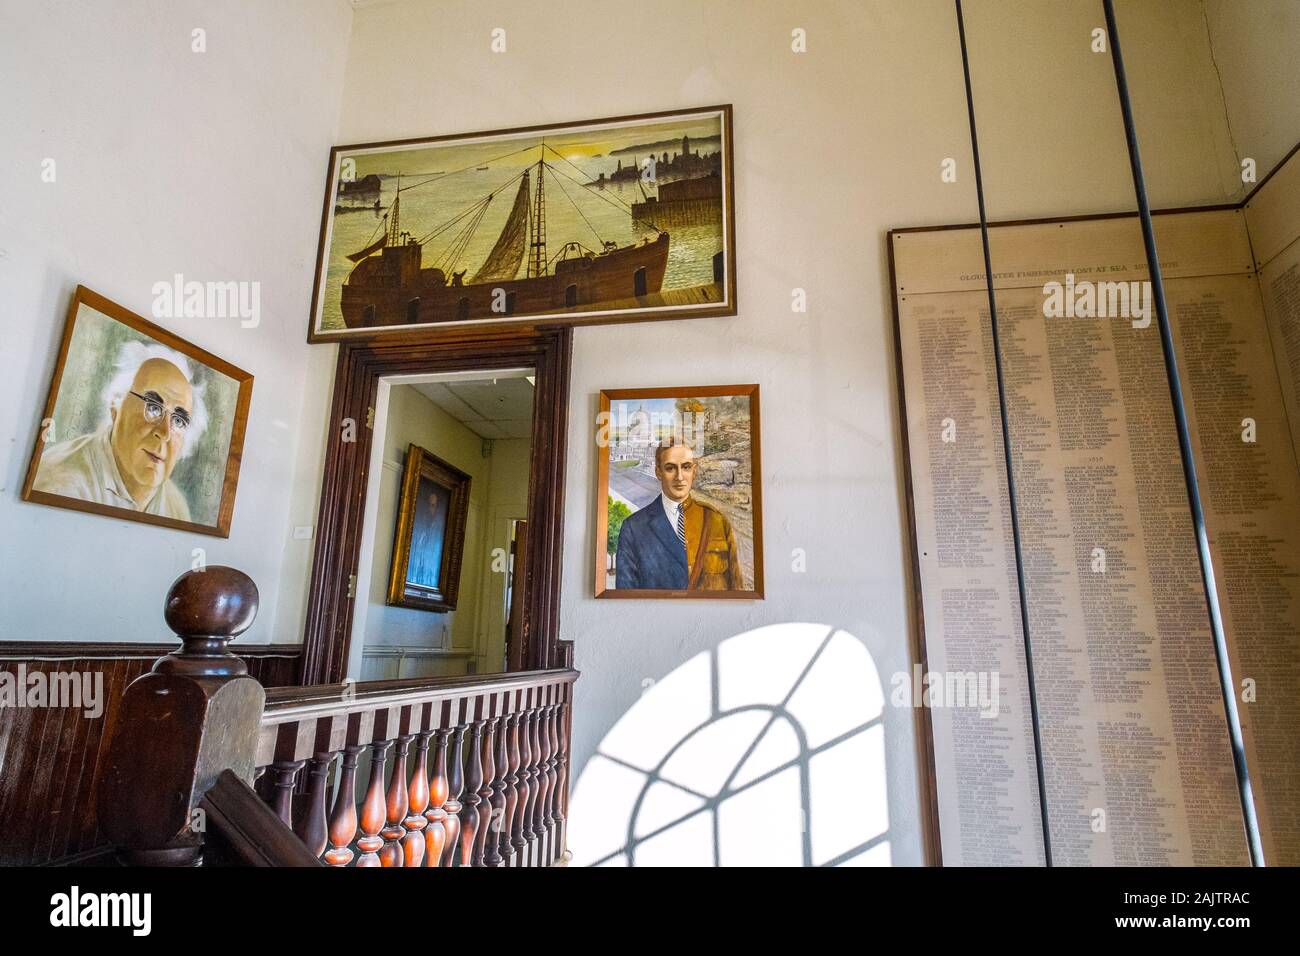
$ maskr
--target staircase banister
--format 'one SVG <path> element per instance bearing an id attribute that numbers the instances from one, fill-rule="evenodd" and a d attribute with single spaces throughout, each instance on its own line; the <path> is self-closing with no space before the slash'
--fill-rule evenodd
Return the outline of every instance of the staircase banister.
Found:
<path id="1" fill-rule="evenodd" d="M 332 867 L 545 867 L 567 860 L 567 806 L 572 692 L 579 672 L 568 667 L 483 676 L 411 679 L 279 688 L 269 691 L 260 721 L 254 762 L 263 798 L 309 849 Z M 337 760 L 338 772 L 333 789 L 328 786 Z"/>
<path id="2" fill-rule="evenodd" d="M 299 866 L 320 867 L 324 865 L 246 782 L 228 769 L 220 774 L 216 782 L 205 794 L 199 805 L 206 816 L 208 854 L 228 864 L 259 867 Z"/>
<path id="3" fill-rule="evenodd" d="M 572 668 L 557 668 L 486 675 L 401 679 L 267 688 L 263 722 L 279 722 L 286 719 L 386 706 L 392 706 L 503 691 L 552 683 L 573 683 L 580 673 Z"/>
<path id="4" fill-rule="evenodd" d="M 257 613 L 258 589 L 248 576 L 231 567 L 212 566 L 184 573 L 170 586 L 163 616 L 182 644 L 125 689 L 97 791 L 98 823 L 122 863 L 151 866 L 205 865 L 372 867 L 545 867 L 567 859 L 567 805 L 573 685 L 579 675 L 572 667 L 497 674 L 276 688 L 267 693 L 227 645 L 250 627 Z"/>
<path id="5" fill-rule="evenodd" d="M 123 863 L 152 866 L 189 866 L 200 860 L 205 837 L 196 810 L 206 793 L 225 772 L 250 781 L 265 692 L 227 645 L 252 625 L 258 611 L 258 590 L 245 573 L 220 565 L 187 571 L 173 582 L 164 601 L 164 619 L 181 640 L 181 648 L 158 659 L 151 672 L 133 681 L 123 693 L 97 792 L 99 826 Z"/>

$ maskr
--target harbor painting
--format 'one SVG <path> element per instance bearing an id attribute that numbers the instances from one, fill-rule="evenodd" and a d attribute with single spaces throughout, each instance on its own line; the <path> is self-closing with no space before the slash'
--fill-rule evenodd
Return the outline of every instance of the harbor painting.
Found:
<path id="1" fill-rule="evenodd" d="M 758 385 L 602 390 L 596 438 L 598 461 L 595 596 L 601 598 L 763 598 L 763 580 Z"/>
<path id="2" fill-rule="evenodd" d="M 736 314 L 730 106 L 483 133 L 333 148 L 323 214 L 309 342 L 445 326 L 512 323 L 591 324 Z"/>

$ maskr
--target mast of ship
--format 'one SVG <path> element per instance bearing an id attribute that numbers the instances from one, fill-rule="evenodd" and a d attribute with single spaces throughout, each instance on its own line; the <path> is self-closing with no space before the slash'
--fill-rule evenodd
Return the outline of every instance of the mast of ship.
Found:
<path id="1" fill-rule="evenodd" d="M 539 277 L 545 274 L 547 266 L 544 202 L 544 140 L 543 142 L 543 154 L 538 163 L 537 182 L 537 190 L 531 226 L 529 263 L 526 274 L 528 278 Z"/>
<path id="2" fill-rule="evenodd" d="M 642 197 L 642 202 L 649 202 L 649 197 L 644 187 L 644 170 L 640 167 L 639 159 L 634 152 L 634 164 L 638 171 L 636 181 Z M 652 152 L 650 161 L 653 162 L 653 152 Z"/>
<path id="3" fill-rule="evenodd" d="M 390 231 L 389 245 L 397 246 L 399 235 L 399 228 L 401 180 L 400 171 L 397 176 L 397 188 L 391 210 L 390 221 Z"/>

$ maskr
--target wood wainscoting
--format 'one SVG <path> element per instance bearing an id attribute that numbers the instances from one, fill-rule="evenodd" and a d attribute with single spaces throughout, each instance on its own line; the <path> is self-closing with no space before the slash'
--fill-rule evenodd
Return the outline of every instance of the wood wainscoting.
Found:
<path id="1" fill-rule="evenodd" d="M 102 715 L 91 718 L 80 708 L 0 706 L 0 865 L 39 865 L 92 854 L 104 846 L 96 821 L 95 798 L 105 745 L 113 730 L 119 702 L 128 683 L 151 670 L 156 659 L 177 649 L 175 644 L 96 643 L 36 643 L 0 642 L 0 672 L 17 673 L 102 673 Z M 298 644 L 237 646 L 252 675 L 266 688 L 296 684 L 302 649 Z"/>

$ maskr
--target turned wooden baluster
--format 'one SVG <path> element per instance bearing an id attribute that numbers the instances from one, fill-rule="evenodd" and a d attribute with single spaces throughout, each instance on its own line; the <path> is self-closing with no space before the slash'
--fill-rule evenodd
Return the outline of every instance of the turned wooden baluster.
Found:
<path id="1" fill-rule="evenodd" d="M 274 793 L 272 807 L 288 828 L 293 829 L 292 802 L 293 791 L 299 770 L 305 766 L 306 761 L 283 761 L 272 764 Z"/>
<path id="2" fill-rule="evenodd" d="M 548 777 L 549 739 L 547 731 L 547 719 L 548 707 L 544 705 L 538 708 L 537 737 L 540 749 L 540 755 L 537 761 L 537 771 L 540 784 L 540 795 L 533 814 L 533 823 L 534 833 L 540 838 L 545 837 L 544 814 L 550 791 L 550 782 Z"/>
<path id="3" fill-rule="evenodd" d="M 530 773 L 532 751 L 529 730 L 529 721 L 530 711 L 525 710 L 518 715 L 518 735 L 520 750 L 520 762 L 517 776 L 519 796 L 515 819 L 512 824 L 512 844 L 515 850 L 516 866 L 528 866 L 527 849 L 528 815 L 531 800 L 535 792 Z"/>
<path id="4" fill-rule="evenodd" d="M 445 823 L 446 833 L 446 843 L 441 864 L 444 868 L 454 866 L 461 829 L 460 814 L 463 806 L 460 800 L 463 787 L 463 744 L 466 727 L 458 726 L 452 732 L 452 748 L 449 756 L 448 773 L 448 798 L 443 806 L 448 816 Z"/>
<path id="5" fill-rule="evenodd" d="M 568 703 L 560 703 L 557 722 L 558 743 L 556 792 L 553 815 L 558 824 L 562 824 L 566 818 L 567 802 L 568 754 L 569 740 Z"/>
<path id="6" fill-rule="evenodd" d="M 480 792 L 480 831 L 475 849 L 475 866 L 496 867 L 500 865 L 500 858 L 496 848 L 500 824 L 500 808 L 494 801 L 500 770 L 497 761 L 497 734 L 500 718 L 494 716 L 488 720 L 483 742 L 483 762 L 484 780 Z"/>
<path id="7" fill-rule="evenodd" d="M 553 744 L 550 731 L 551 723 L 552 705 L 546 705 L 540 710 L 538 733 L 542 749 L 542 757 L 539 763 L 539 773 L 542 783 L 542 792 L 534 818 L 534 830 L 539 838 L 545 838 L 553 821 L 549 816 L 549 805 L 554 783 L 553 770 Z"/>
<path id="8" fill-rule="evenodd" d="M 506 777 L 509 771 L 508 759 L 508 718 L 504 716 L 497 719 L 495 750 L 495 774 L 492 784 L 491 804 L 492 810 L 488 844 L 485 854 L 485 865 L 493 867 L 505 867 L 509 853 L 509 833 L 506 821 Z"/>
<path id="9" fill-rule="evenodd" d="M 516 866 L 517 854 L 513 842 L 514 822 L 519 801 L 518 776 L 520 761 L 518 722 L 518 713 L 512 713 L 506 717 L 502 733 L 502 741 L 505 748 L 504 801 L 499 844 L 499 851 L 503 858 L 503 866 Z"/>
<path id="10" fill-rule="evenodd" d="M 386 798 L 387 825 L 382 831 L 385 843 L 379 854 L 381 863 L 387 867 L 402 867 L 404 854 L 400 842 L 406 832 L 402 824 L 408 813 L 409 802 L 407 790 L 407 754 L 412 735 L 400 735 L 395 744 L 395 763 Z"/>
<path id="11" fill-rule="evenodd" d="M 540 786 L 536 774 L 536 763 L 538 756 L 537 742 L 534 733 L 535 709 L 530 708 L 521 716 L 520 723 L 521 745 L 523 762 L 520 769 L 521 787 L 526 783 L 527 795 L 521 802 L 519 810 L 520 816 L 520 836 L 523 842 L 520 866 L 533 866 L 531 842 L 535 839 L 532 833 L 532 814 L 540 793 Z"/>
<path id="12" fill-rule="evenodd" d="M 301 816 L 298 827 L 295 832 L 313 855 L 319 857 L 328 845 L 326 807 L 328 775 L 337 753 L 317 753 L 313 758 L 308 772 L 307 795 L 307 805 Z"/>
<path id="13" fill-rule="evenodd" d="M 384 782 L 388 748 L 392 746 L 392 741 L 375 741 L 370 745 L 371 753 L 370 779 L 360 818 L 360 828 L 363 835 L 357 842 L 357 848 L 363 852 L 356 862 L 356 867 L 376 867 L 382 865 L 379 856 L 375 853 L 385 844 L 379 833 L 385 822 L 385 810 Z"/>
<path id="14" fill-rule="evenodd" d="M 479 830 L 484 821 L 480 818 L 479 807 L 482 801 L 479 791 L 483 781 L 482 750 L 481 740 L 485 720 L 476 720 L 467 729 L 467 754 L 464 807 L 460 843 L 460 866 L 474 866 L 474 849 Z"/>
<path id="15" fill-rule="evenodd" d="M 447 840 L 447 830 L 446 823 L 448 815 L 443 805 L 448 800 L 447 754 L 447 739 L 452 732 L 448 729 L 435 730 L 433 768 L 429 783 L 429 806 L 424 815 L 429 822 L 424 831 L 426 848 L 425 865 L 429 867 L 440 867 Z"/>
<path id="16" fill-rule="evenodd" d="M 355 783 L 359 752 L 362 748 L 358 746 L 351 746 L 344 749 L 333 809 L 330 815 L 328 833 L 330 846 L 323 858 L 326 863 L 335 867 L 345 867 L 354 857 L 351 844 L 356 835 L 358 822 L 355 795 Z"/>
<path id="17" fill-rule="evenodd" d="M 431 732 L 426 731 L 417 736 L 417 755 L 407 789 L 409 804 L 408 814 L 402 823 L 407 832 L 402 842 L 404 853 L 404 865 L 408 867 L 418 867 L 422 865 L 426 847 L 425 837 L 422 831 L 429 825 L 425 813 L 430 801 L 427 754 Z"/>
<path id="18" fill-rule="evenodd" d="M 554 832 L 555 819 L 553 811 L 558 777 L 557 769 L 559 748 L 556 723 L 558 708 L 558 704 L 550 704 L 547 709 L 545 730 L 547 741 L 547 766 L 546 773 L 547 785 L 543 811 L 543 826 L 549 834 Z"/>
<path id="19" fill-rule="evenodd" d="M 541 832 L 540 825 L 540 811 L 545 783 L 544 777 L 545 757 L 542 748 L 541 726 L 542 722 L 542 707 L 536 707 L 530 714 L 529 727 L 530 745 L 532 756 L 530 772 L 533 794 L 530 804 L 525 836 L 529 843 L 530 865 L 536 865 L 537 860 L 532 846 Z"/>

